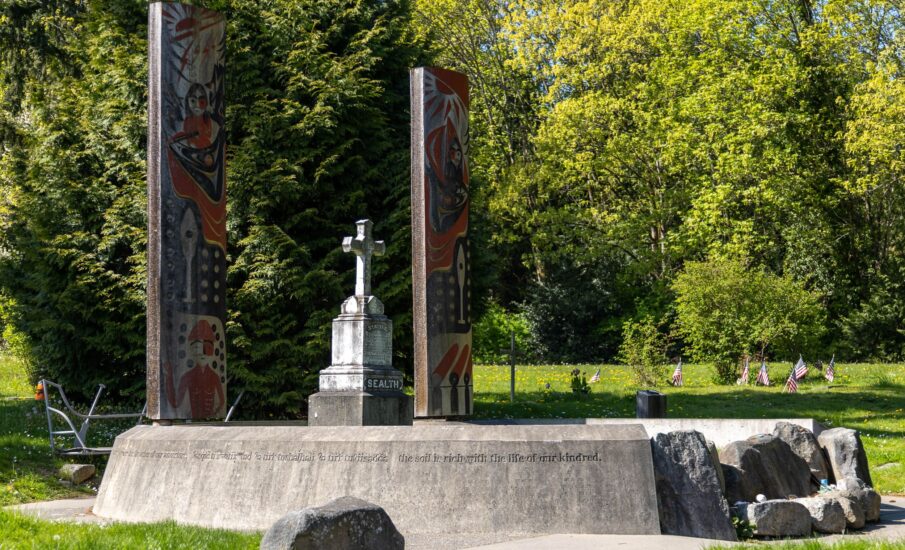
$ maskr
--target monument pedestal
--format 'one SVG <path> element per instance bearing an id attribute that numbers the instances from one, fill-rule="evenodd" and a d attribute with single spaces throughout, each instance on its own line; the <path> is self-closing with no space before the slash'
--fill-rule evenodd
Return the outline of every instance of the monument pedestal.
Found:
<path id="1" fill-rule="evenodd" d="M 364 392 L 319 392 L 309 397 L 309 426 L 375 426 L 412 425 L 413 417 L 413 405 L 411 397 L 397 391 L 379 394 Z"/>
<path id="2" fill-rule="evenodd" d="M 384 308 L 380 300 L 370 294 L 370 254 L 383 254 L 383 242 L 373 241 L 370 234 L 372 223 L 362 219 L 358 224 L 358 236 L 344 238 L 343 250 L 354 251 L 358 257 L 356 293 L 343 303 L 340 315 L 332 322 L 332 357 L 331 366 L 321 371 L 319 381 L 319 392 L 309 397 L 309 426 L 354 426 L 413 425 L 413 399 L 403 393 L 403 374 L 392 366 L 392 322 L 384 313 Z"/>
<path id="3" fill-rule="evenodd" d="M 136 426 L 116 439 L 94 508 L 97 516 L 124 521 L 174 521 L 181 523 L 232 529 L 262 530 L 290 511 L 321 505 L 341 496 L 352 496 L 382 506 L 401 532 L 439 534 L 476 533 L 575 533 L 660 534 L 650 438 L 640 425 L 494 425 L 417 423 L 413 426 L 317 427 L 250 425 L 189 425 L 165 427 Z"/>

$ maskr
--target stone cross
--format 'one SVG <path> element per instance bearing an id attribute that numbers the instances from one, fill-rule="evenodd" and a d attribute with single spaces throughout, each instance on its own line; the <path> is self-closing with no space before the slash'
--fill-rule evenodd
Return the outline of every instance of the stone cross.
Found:
<path id="1" fill-rule="evenodd" d="M 357 258 L 356 267 L 356 273 L 355 296 L 369 296 L 371 292 L 371 255 L 382 256 L 385 252 L 385 241 L 374 241 L 372 235 L 373 223 L 367 219 L 356 221 L 357 229 L 357 237 L 344 237 L 342 245 L 344 252 L 354 252 Z"/>

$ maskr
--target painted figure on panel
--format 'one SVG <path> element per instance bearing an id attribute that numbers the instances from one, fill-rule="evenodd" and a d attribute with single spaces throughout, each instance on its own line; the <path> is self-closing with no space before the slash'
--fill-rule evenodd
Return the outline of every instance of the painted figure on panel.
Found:
<path id="1" fill-rule="evenodd" d="M 164 11 L 164 17 L 173 28 L 172 55 L 178 61 L 174 69 L 178 78 L 169 94 L 168 101 L 172 102 L 173 112 L 182 112 L 181 120 L 170 120 L 168 159 L 174 190 L 179 197 L 192 201 L 198 208 L 201 215 L 202 235 L 208 243 L 226 248 L 224 174 L 222 159 L 225 153 L 224 112 L 224 100 L 222 96 L 223 60 L 225 38 L 219 16 L 211 12 L 192 10 L 185 6 L 170 3 Z M 205 18 L 210 18 L 209 25 Z"/>
<path id="2" fill-rule="evenodd" d="M 201 319 L 194 326 L 186 338 L 180 338 L 188 343 L 188 359 L 185 363 L 185 371 L 181 374 L 177 385 L 172 365 L 168 362 L 164 364 L 164 373 L 167 391 L 167 398 L 171 407 L 178 410 L 184 407 L 183 403 L 187 396 L 192 418 L 210 418 L 220 415 L 225 407 L 225 396 L 223 388 L 222 370 L 222 360 L 218 365 L 218 358 L 222 358 L 222 352 L 218 352 L 217 348 L 221 349 L 222 331 L 215 332 L 214 326 L 208 319 Z"/>
<path id="3" fill-rule="evenodd" d="M 149 7 L 149 294 L 148 361 L 149 412 L 154 419 L 204 419 L 224 416 L 226 408 L 225 297 L 227 259 L 225 154 L 226 136 L 224 87 L 226 26 L 223 15 L 200 7 L 168 2 L 152 2 Z"/>
<path id="4" fill-rule="evenodd" d="M 467 82 L 466 76 L 451 71 L 424 69 L 423 74 L 424 190 L 426 211 L 424 221 L 427 312 L 427 337 L 433 341 L 428 352 L 429 375 L 431 379 L 430 415 L 451 415 L 470 414 L 472 385 L 471 326 L 468 295 L 470 286 L 468 241 L 469 179 L 468 156 L 469 136 Z"/>

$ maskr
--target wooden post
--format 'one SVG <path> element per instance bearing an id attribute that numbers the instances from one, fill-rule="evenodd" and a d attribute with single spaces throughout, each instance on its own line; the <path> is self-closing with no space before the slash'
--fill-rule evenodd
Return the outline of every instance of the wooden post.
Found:
<path id="1" fill-rule="evenodd" d="M 147 378 L 148 417 L 162 425 L 173 419 L 223 418 L 226 410 L 226 353 L 224 325 L 226 318 L 226 189 L 224 161 L 226 144 L 224 90 L 225 18 L 219 13 L 189 5 L 158 2 L 149 5 L 148 217 Z"/>
<path id="2" fill-rule="evenodd" d="M 515 336 L 514 332 L 511 333 L 510 352 L 510 401 L 514 403 L 515 399 L 515 357 L 516 353 L 515 340 Z"/>
<path id="3" fill-rule="evenodd" d="M 468 157 L 468 85 L 466 76 L 456 72 L 434 68 L 416 68 L 411 71 L 411 100 L 412 130 L 411 161 L 414 353 L 415 367 L 415 417 L 461 416 L 472 414 L 472 324 L 470 304 L 470 258 L 468 236 L 469 184 Z"/>

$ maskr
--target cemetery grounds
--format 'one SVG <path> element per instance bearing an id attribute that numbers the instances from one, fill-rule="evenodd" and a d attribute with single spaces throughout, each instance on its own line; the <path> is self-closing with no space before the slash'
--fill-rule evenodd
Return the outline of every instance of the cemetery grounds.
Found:
<path id="1" fill-rule="evenodd" d="M 783 383 L 788 364 L 771 365 L 773 387 L 717 385 L 711 381 L 712 372 L 708 365 L 684 365 L 685 386 L 676 388 L 665 383 L 658 389 L 667 395 L 669 416 L 679 418 L 813 418 L 829 427 L 841 426 L 859 429 L 867 452 L 875 488 L 883 495 L 905 495 L 905 365 L 838 363 L 836 380 L 831 384 L 813 372 L 800 383 L 798 394 L 783 393 Z M 509 401 L 509 366 L 475 366 L 475 418 L 535 418 L 634 417 L 634 385 L 629 367 L 616 365 L 578 365 L 589 380 L 600 367 L 600 382 L 593 383 L 587 396 L 572 393 L 570 373 L 575 365 L 518 366 L 515 403 Z M 95 488 L 71 488 L 58 481 L 56 471 L 64 461 L 51 457 L 43 406 L 33 399 L 33 390 L 20 363 L 9 356 L 0 356 L 0 506 L 94 494 Z M 139 525 L 118 524 L 107 526 L 54 524 L 0 511 L 0 548 L 37 547 L 70 548 L 121 547 L 171 548 L 257 548 L 261 535 L 179 526 L 171 522 Z M 902 548 L 904 543 L 854 541 L 831 546 L 843 550 Z M 794 548 L 827 548 L 814 540 L 804 545 L 793 543 Z M 114 428 L 99 435 L 112 441 L 119 429 Z M 95 464 L 102 470 L 104 459 L 95 459 Z"/>

